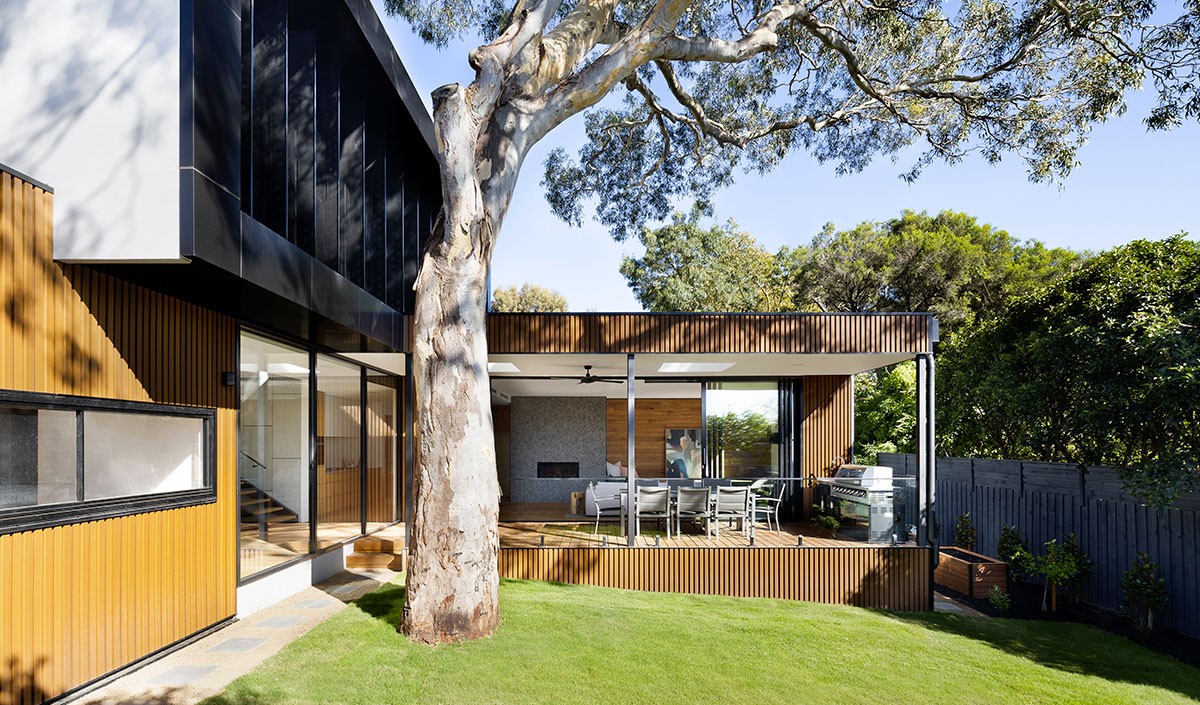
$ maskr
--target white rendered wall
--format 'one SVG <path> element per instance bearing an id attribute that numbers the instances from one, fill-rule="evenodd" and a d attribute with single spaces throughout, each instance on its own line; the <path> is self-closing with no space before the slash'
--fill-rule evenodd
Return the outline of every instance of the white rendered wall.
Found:
<path id="1" fill-rule="evenodd" d="M 237 617 L 241 619 L 333 576 L 345 569 L 345 558 L 354 552 L 353 542 L 331 551 L 299 561 L 277 572 L 237 588 Z"/>
<path id="2" fill-rule="evenodd" d="M 0 0 L 0 162 L 54 188 L 54 257 L 66 260 L 179 260 L 180 13 L 178 0 Z"/>

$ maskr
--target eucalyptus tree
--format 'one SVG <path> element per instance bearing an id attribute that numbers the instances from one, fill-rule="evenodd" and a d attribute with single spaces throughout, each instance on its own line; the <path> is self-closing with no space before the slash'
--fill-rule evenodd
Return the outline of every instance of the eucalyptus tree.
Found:
<path id="1" fill-rule="evenodd" d="M 1010 152 L 1026 162 L 1034 180 L 1065 176 L 1090 126 L 1123 109 L 1122 95 L 1150 71 L 1169 110 L 1156 112 L 1163 127 L 1189 116 L 1195 89 L 1178 65 L 1195 67 L 1194 27 L 1146 28 L 1154 3 L 1107 0 L 709 0 L 515 0 L 385 0 L 389 10 L 407 19 L 425 39 L 441 45 L 468 33 L 482 34 L 485 42 L 468 54 L 474 81 L 440 87 L 432 95 L 444 208 L 426 249 L 417 282 L 412 371 L 416 393 L 413 548 L 403 628 L 412 638 L 433 642 L 484 636 L 497 626 L 498 495 L 486 369 L 485 302 L 490 259 L 523 163 L 533 146 L 566 120 L 583 111 L 588 141 L 576 160 L 560 149 L 549 156 L 544 181 L 553 210 L 567 221 L 580 222 L 585 206 L 595 200 L 596 216 L 619 239 L 638 232 L 643 221 L 668 216 L 673 199 L 692 198 L 702 203 L 740 169 L 771 171 L 788 152 L 801 150 L 846 172 L 861 168 L 875 154 L 896 155 L 911 144 L 923 145 L 907 178 L 935 159 L 956 162 L 973 151 L 994 162 Z M 781 210 L 806 207 L 802 183 Z"/>

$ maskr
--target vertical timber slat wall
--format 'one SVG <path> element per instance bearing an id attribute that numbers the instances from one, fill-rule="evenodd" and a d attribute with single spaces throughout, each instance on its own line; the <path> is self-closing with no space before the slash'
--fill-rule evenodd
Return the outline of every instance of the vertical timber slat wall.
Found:
<path id="1" fill-rule="evenodd" d="M 853 379 L 849 376 L 813 376 L 802 378 L 803 392 L 803 469 L 806 477 L 831 477 L 834 459 L 839 457 L 848 463 L 853 442 Z"/>
<path id="2" fill-rule="evenodd" d="M 500 548 L 499 569 L 501 577 L 647 591 L 785 599 L 909 611 L 924 611 L 930 607 L 930 549 L 921 547 L 771 548 L 733 547 L 675 548 Z"/>
<path id="3" fill-rule="evenodd" d="M 52 194 L 0 172 L 0 296 L 6 313 L 0 315 L 0 389 L 210 407 L 216 409 L 216 462 L 217 502 L 0 536 L 0 682 L 23 690 L 12 696 L 15 702 L 33 703 L 59 695 L 235 614 L 236 390 L 220 386 L 221 372 L 236 370 L 235 326 L 232 319 L 78 266 L 55 263 L 51 256 Z"/>
<path id="4" fill-rule="evenodd" d="M 833 353 L 875 352 L 882 353 L 917 353 L 930 351 L 930 316 L 923 314 L 720 314 L 501 314 L 489 314 L 487 324 L 488 350 L 495 353 Z"/>

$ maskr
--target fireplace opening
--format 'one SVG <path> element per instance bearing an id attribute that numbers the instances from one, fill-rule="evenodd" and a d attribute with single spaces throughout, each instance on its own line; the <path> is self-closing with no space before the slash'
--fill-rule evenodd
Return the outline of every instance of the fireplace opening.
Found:
<path id="1" fill-rule="evenodd" d="M 537 478 L 579 478 L 579 462 L 537 462 Z"/>

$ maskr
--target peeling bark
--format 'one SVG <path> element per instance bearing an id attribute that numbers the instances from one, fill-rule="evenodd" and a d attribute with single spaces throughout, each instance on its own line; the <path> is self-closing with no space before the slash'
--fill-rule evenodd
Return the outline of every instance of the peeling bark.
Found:
<path id="1" fill-rule="evenodd" d="M 417 281 L 413 350 L 416 425 L 413 488 L 415 496 L 407 596 L 401 628 L 410 638 L 429 644 L 489 636 L 498 624 L 498 575 L 497 571 L 499 488 L 496 470 L 488 377 L 485 323 L 488 272 L 494 223 L 484 206 L 477 171 L 478 122 L 471 108 L 468 92 L 456 84 L 435 93 L 435 117 L 441 160 L 444 202 L 443 225 L 423 263 Z"/>

